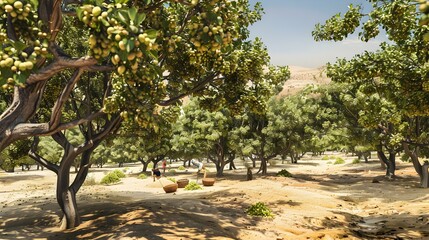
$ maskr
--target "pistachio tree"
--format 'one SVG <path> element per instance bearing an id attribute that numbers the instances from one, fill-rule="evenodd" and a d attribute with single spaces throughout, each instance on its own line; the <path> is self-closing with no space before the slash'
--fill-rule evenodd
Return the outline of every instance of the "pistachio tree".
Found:
<path id="1" fill-rule="evenodd" d="M 183 97 L 190 95 L 211 96 L 205 100 L 208 105 L 214 106 L 222 102 L 230 103 L 247 101 L 242 89 L 249 85 L 257 85 L 261 78 L 250 79 L 244 74 L 236 74 L 240 66 L 242 72 L 252 72 L 253 64 L 237 64 L 244 60 L 240 57 L 251 46 L 261 46 L 248 41 L 248 26 L 258 20 L 262 11 L 258 3 L 252 11 L 247 0 L 234 1 L 226 0 L 201 1 L 195 0 L 132 1 L 122 0 L 109 1 L 89 0 L 77 1 L 43 0 L 9 0 L 0 2 L 0 66 L 2 93 L 12 99 L 0 116 L 0 150 L 17 141 L 31 137 L 51 136 L 65 149 L 59 168 L 46 161 L 37 152 L 37 140 L 33 146 L 32 156 L 58 175 L 57 199 L 65 215 L 63 226 L 68 229 L 79 225 L 80 220 L 76 205 L 75 195 L 85 178 L 91 153 L 110 133 L 115 132 L 122 121 L 134 121 L 141 127 L 160 131 L 159 123 L 170 107 L 177 107 Z M 83 129 L 83 141 L 78 145 L 70 143 L 64 131 L 76 127 Z M 82 156 L 80 166 L 87 166 L 78 171 L 78 178 L 71 182 L 68 176 L 69 168 L 78 156 Z M 89 101 L 91 94 L 98 94 L 97 101 Z M 67 114 L 73 105 L 76 109 L 76 114 Z M 79 105 L 72 104 L 74 96 L 78 96 Z M 48 118 L 38 117 L 41 110 Z"/>
<path id="2" fill-rule="evenodd" d="M 412 160 L 417 172 L 422 177 L 422 164 L 418 159 L 419 148 L 428 147 L 422 122 L 428 115 L 427 93 L 428 69 L 427 59 L 428 55 L 427 32 L 428 34 L 426 3 L 422 2 L 420 7 L 423 14 L 415 10 L 419 2 L 406 0 L 398 1 L 372 1 L 373 9 L 365 14 L 359 6 L 350 6 L 349 11 L 342 17 L 338 15 L 326 21 L 325 25 L 317 25 L 313 34 L 316 40 L 342 40 L 361 26 L 360 36 L 363 41 L 367 41 L 380 33 L 380 27 L 385 31 L 390 42 L 381 44 L 381 50 L 374 53 L 364 53 L 350 60 L 340 60 L 330 66 L 330 75 L 334 81 L 351 83 L 356 85 L 361 99 L 367 102 L 365 110 L 359 113 L 359 121 L 363 124 L 379 133 L 381 143 L 378 150 L 379 156 L 391 164 L 389 168 L 394 172 L 394 154 L 403 147 L 408 154 L 414 156 Z M 383 156 L 383 148 L 389 152 L 390 158 Z"/>

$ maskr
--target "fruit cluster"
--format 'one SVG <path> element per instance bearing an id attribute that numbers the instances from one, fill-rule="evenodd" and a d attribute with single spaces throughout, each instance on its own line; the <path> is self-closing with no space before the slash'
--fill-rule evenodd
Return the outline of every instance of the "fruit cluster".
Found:
<path id="1" fill-rule="evenodd" d="M 8 0 L 0 0 L 0 15 L 7 13 L 13 18 L 20 19 L 18 20 L 23 20 L 27 18 L 30 14 L 32 9 L 32 7 L 30 3 L 23 3 L 22 1 Z"/>
<path id="2" fill-rule="evenodd" d="M 35 23 L 38 21 L 37 10 L 30 1 L 0 0 L 0 15 L 6 16 L 10 16 L 11 21 L 6 23 L 0 30 L 0 64 L 1 74 L 0 78 L 3 89 L 9 89 L 17 84 L 23 86 L 26 77 L 34 67 L 38 57 L 47 55 L 48 53 L 47 46 L 48 48 L 48 34 L 42 31 Z M 16 39 L 13 40 L 9 38 L 6 32 L 8 28 L 15 30 Z M 12 26 L 5 26 L 10 24 Z"/>

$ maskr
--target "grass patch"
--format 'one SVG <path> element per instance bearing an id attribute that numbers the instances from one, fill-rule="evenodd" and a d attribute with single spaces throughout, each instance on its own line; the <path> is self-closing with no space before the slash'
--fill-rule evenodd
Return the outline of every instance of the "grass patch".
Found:
<path id="1" fill-rule="evenodd" d="M 169 169 L 168 172 L 174 174 L 176 173 L 176 170 L 172 169 Z"/>
<path id="2" fill-rule="evenodd" d="M 322 160 L 329 160 L 331 158 L 328 156 L 324 156 L 323 155 Z"/>
<path id="3" fill-rule="evenodd" d="M 334 163 L 336 165 L 340 164 L 344 164 L 345 162 L 345 160 L 343 158 L 339 157 L 337 158 L 336 159 Z"/>
<path id="4" fill-rule="evenodd" d="M 110 184 L 114 184 L 120 182 L 120 179 L 115 172 L 110 172 L 107 174 L 102 178 L 100 183 L 108 185 Z"/>
<path id="5" fill-rule="evenodd" d="M 195 182 L 190 182 L 185 188 L 185 190 L 193 191 L 194 190 L 202 190 L 202 187 Z"/>
<path id="6" fill-rule="evenodd" d="M 144 173 L 142 173 L 138 175 L 137 178 L 140 179 L 146 179 L 149 177 Z"/>
<path id="7" fill-rule="evenodd" d="M 292 174 L 285 169 L 280 170 L 282 171 L 277 172 L 276 176 L 287 177 L 292 177 Z"/>
<path id="8" fill-rule="evenodd" d="M 97 183 L 94 176 L 88 176 L 85 181 L 83 185 L 86 186 L 91 186 L 99 184 Z"/>
<path id="9" fill-rule="evenodd" d="M 272 217 L 274 216 L 274 215 L 270 209 L 263 203 L 261 202 L 257 202 L 249 207 L 246 211 L 247 214 L 251 216 Z"/>
<path id="10" fill-rule="evenodd" d="M 359 164 L 360 162 L 361 161 L 357 158 L 353 160 L 352 163 L 353 164 Z"/>

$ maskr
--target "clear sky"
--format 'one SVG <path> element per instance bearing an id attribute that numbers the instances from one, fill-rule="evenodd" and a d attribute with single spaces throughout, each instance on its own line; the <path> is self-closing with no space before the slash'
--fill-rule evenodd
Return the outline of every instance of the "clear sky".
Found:
<path id="1" fill-rule="evenodd" d="M 357 35 L 350 36 L 345 40 L 341 42 L 317 42 L 313 40 L 311 33 L 317 23 L 323 23 L 329 18 L 339 12 L 343 14 L 346 12 L 350 3 L 363 5 L 364 11 L 370 10 L 371 6 L 367 1 L 363 0 L 260 0 L 264 9 L 264 14 L 261 21 L 254 24 L 250 29 L 252 37 L 260 37 L 267 47 L 271 58 L 271 63 L 275 65 L 286 65 L 308 67 L 312 68 L 321 66 L 328 62 L 334 63 L 337 57 L 343 58 L 344 57 L 349 58 L 366 50 L 370 51 L 378 49 L 379 44 L 385 40 L 386 36 L 379 36 L 378 38 L 367 43 L 359 41 Z M 258 0 L 253 0 L 249 0 L 252 7 Z"/>

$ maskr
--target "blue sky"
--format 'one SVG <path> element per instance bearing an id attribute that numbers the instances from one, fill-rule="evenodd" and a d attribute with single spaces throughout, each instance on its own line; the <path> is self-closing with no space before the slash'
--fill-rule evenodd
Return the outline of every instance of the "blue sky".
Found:
<path id="1" fill-rule="evenodd" d="M 316 23 L 323 23 L 329 18 L 339 12 L 344 13 L 346 12 L 350 3 L 357 4 L 361 4 L 366 11 L 371 9 L 371 5 L 366 0 L 259 0 L 262 4 L 265 13 L 261 21 L 254 24 L 250 29 L 252 37 L 260 37 L 267 47 L 271 58 L 271 63 L 275 65 L 286 65 L 308 67 L 312 68 L 321 66 L 328 62 L 335 62 L 337 57 L 343 58 L 344 57 L 349 58 L 366 50 L 371 51 L 376 50 L 381 42 L 385 40 L 385 36 L 380 36 L 376 39 L 367 43 L 359 41 L 357 35 L 350 36 L 345 40 L 341 42 L 315 42 L 311 35 Z M 249 0 L 252 7 L 258 0 Z"/>

